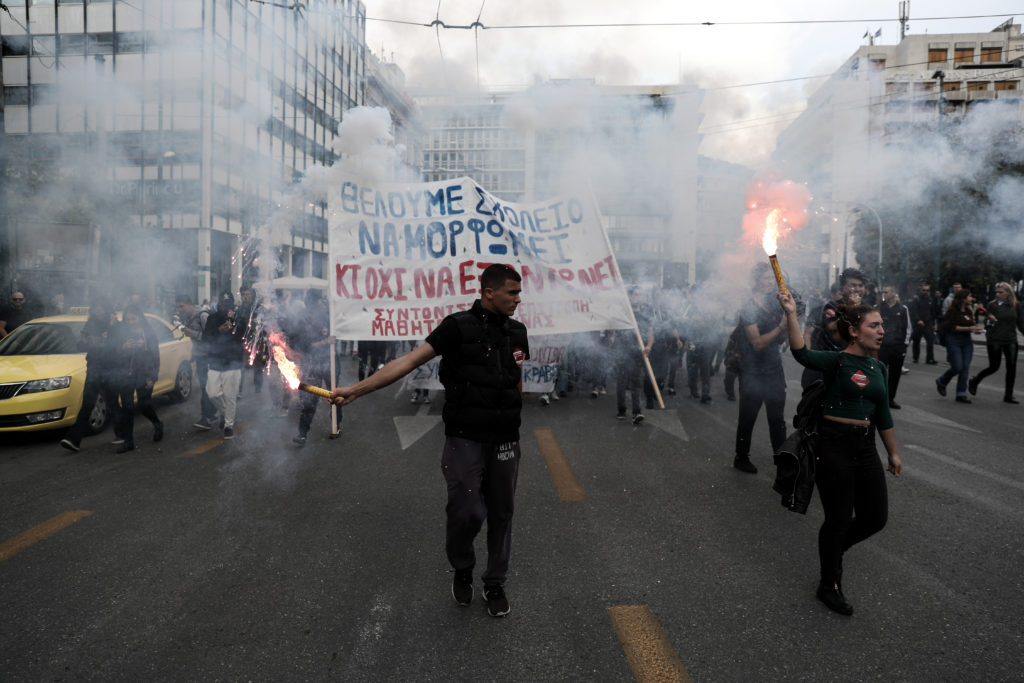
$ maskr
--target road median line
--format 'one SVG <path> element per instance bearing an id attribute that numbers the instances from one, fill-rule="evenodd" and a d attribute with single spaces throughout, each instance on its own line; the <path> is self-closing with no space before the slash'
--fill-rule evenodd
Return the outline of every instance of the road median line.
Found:
<path id="1" fill-rule="evenodd" d="M 66 512 L 59 515 L 0 544 L 0 562 L 4 561 L 40 541 L 60 531 L 83 518 L 92 514 L 92 511 L 79 510 Z"/>
<path id="2" fill-rule="evenodd" d="M 551 476 L 561 501 L 576 502 L 587 500 L 587 496 L 578 478 L 572 468 L 551 429 L 535 429 L 534 434 Z"/>
<path id="3" fill-rule="evenodd" d="M 646 605 L 621 605 L 607 608 L 613 626 L 623 647 L 624 652 L 638 683 L 665 682 L 692 683 L 692 680 L 653 613 Z"/>

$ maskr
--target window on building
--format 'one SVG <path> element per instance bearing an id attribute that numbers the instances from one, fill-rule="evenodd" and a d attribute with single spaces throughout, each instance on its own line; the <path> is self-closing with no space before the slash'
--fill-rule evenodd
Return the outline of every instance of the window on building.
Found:
<path id="1" fill-rule="evenodd" d="M 994 84 L 996 91 L 1014 91 L 1018 90 L 1018 81 L 996 81 Z"/>
<path id="2" fill-rule="evenodd" d="M 947 60 L 948 48 L 929 48 L 928 55 L 928 59 L 929 63 L 944 62 Z"/>
<path id="3" fill-rule="evenodd" d="M 974 47 L 955 47 L 954 60 L 955 64 L 970 63 L 974 61 Z"/>
<path id="4" fill-rule="evenodd" d="M 967 84 L 967 90 L 970 92 L 986 91 L 988 88 L 988 81 L 968 81 Z"/>
<path id="5" fill-rule="evenodd" d="M 1002 49 L 1000 46 L 988 47 L 983 46 L 981 49 L 980 61 L 983 63 L 987 63 L 1000 62 L 1001 60 Z"/>
<path id="6" fill-rule="evenodd" d="M 961 82 L 957 81 L 953 81 L 949 82 L 943 82 L 943 92 L 958 92 L 961 88 Z"/>
<path id="7" fill-rule="evenodd" d="M 908 82 L 888 82 L 886 85 L 886 94 L 899 94 L 906 93 L 908 89 Z"/>
<path id="8" fill-rule="evenodd" d="M 914 83 L 914 92 L 932 92 L 935 88 L 935 83 L 932 81 L 925 81 L 923 82 L 918 82 Z"/>

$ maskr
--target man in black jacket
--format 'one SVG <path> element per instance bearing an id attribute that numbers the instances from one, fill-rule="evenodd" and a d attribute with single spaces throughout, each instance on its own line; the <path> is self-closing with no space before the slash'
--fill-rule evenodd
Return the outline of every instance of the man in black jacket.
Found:
<path id="1" fill-rule="evenodd" d="M 455 573 L 451 595 L 462 607 L 470 604 L 473 598 L 474 538 L 487 520 L 488 563 L 482 577 L 488 614 L 503 618 L 510 610 L 504 591 L 509 559 L 514 498 L 520 457 L 519 436 L 523 362 L 530 357 L 525 325 L 511 318 L 520 302 L 521 277 L 511 266 L 496 264 L 486 267 L 480 278 L 480 297 L 469 310 L 448 315 L 426 338 L 426 343 L 385 365 L 381 370 L 354 385 L 334 389 L 335 403 L 348 404 L 362 395 L 391 384 L 434 357 L 441 355 L 440 378 L 445 387 L 446 399 L 443 411 L 446 439 L 441 463 L 448 489 L 446 553 Z"/>
<path id="2" fill-rule="evenodd" d="M 934 357 L 934 349 L 935 333 L 934 324 L 935 316 L 933 303 L 929 282 L 921 280 L 917 294 L 910 303 L 909 310 L 913 326 L 912 331 L 912 351 L 913 363 L 919 363 L 920 347 L 920 342 L 923 337 L 926 344 L 926 364 L 938 364 Z"/>
<path id="3" fill-rule="evenodd" d="M 89 316 L 81 331 L 77 350 L 86 352 L 86 377 L 83 388 L 82 401 L 76 421 L 59 444 L 72 452 L 79 452 L 82 438 L 89 428 L 89 423 L 97 400 L 102 395 L 108 411 L 113 412 L 117 401 L 110 380 L 111 357 L 112 353 L 108 343 L 113 317 L 111 308 L 105 301 L 95 301 L 90 309 Z"/>
<path id="4" fill-rule="evenodd" d="M 878 357 L 880 362 L 886 363 L 888 370 L 889 408 L 898 409 L 902 407 L 894 400 L 902 372 L 902 368 L 911 334 L 909 310 L 901 302 L 894 286 L 886 283 L 882 289 L 882 302 L 879 308 L 883 323 L 884 335 Z"/>

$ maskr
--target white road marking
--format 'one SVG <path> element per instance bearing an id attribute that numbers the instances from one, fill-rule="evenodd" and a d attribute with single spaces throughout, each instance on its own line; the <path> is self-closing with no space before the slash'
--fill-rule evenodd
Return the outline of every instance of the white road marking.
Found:
<path id="1" fill-rule="evenodd" d="M 997 473 L 992 472 L 968 463 L 963 462 L 955 458 L 937 452 L 926 447 L 914 444 L 909 444 L 904 447 L 909 449 L 971 473 L 991 480 L 1009 487 L 1024 491 L 1024 482 L 1018 481 Z"/>
<path id="2" fill-rule="evenodd" d="M 975 429 L 954 421 L 943 418 L 935 414 L 912 405 L 904 404 L 902 410 L 898 411 L 893 411 L 893 416 L 897 423 L 901 421 L 905 421 L 923 426 L 934 425 L 941 426 L 960 431 L 972 432 L 978 434 L 983 433 L 979 430 Z"/>
<path id="3" fill-rule="evenodd" d="M 667 410 L 652 410 L 645 413 L 645 424 L 652 424 L 656 427 L 687 443 L 690 439 L 677 413 L 673 408 Z"/>

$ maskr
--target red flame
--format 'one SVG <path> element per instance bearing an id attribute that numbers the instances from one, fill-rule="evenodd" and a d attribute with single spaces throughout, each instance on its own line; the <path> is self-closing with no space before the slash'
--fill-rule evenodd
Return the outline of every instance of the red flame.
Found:
<path id="1" fill-rule="evenodd" d="M 273 355 L 279 370 L 289 387 L 293 390 L 297 389 L 300 383 L 297 365 L 287 357 L 286 352 L 287 346 L 282 336 L 278 332 L 273 332 L 268 337 L 272 350 Z"/>
<path id="2" fill-rule="evenodd" d="M 756 180 L 748 187 L 746 200 L 747 212 L 743 220 L 743 233 L 751 242 L 760 243 L 768 256 L 777 253 L 778 239 L 785 234 L 803 227 L 806 223 L 809 216 L 807 208 L 812 198 L 806 186 L 774 176 L 765 176 Z"/>

